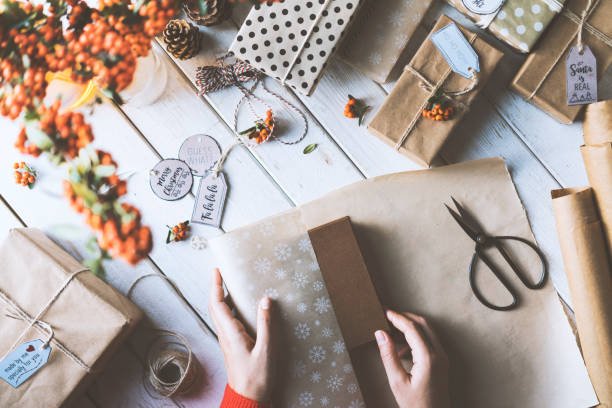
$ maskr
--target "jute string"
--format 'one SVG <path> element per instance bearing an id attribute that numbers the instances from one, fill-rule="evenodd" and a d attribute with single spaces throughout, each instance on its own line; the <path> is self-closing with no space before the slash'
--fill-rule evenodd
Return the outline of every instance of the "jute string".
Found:
<path id="1" fill-rule="evenodd" d="M 575 36 L 577 40 L 577 46 L 581 55 L 584 49 L 583 36 L 584 29 L 600 40 L 609 47 L 612 47 L 612 39 L 588 23 L 588 19 L 599 4 L 600 0 L 589 0 L 580 17 L 570 10 L 566 9 L 561 13 L 571 21 L 577 24 L 577 29 L 575 34 L 570 37 L 560 52 L 553 61 L 527 98 L 527 100 L 531 100 L 537 93 L 545 81 L 551 73 L 565 53 L 564 51 L 571 45 Z"/>
<path id="2" fill-rule="evenodd" d="M 188 393 L 199 380 L 199 367 L 188 341 L 184 336 L 171 330 L 161 329 L 150 327 L 157 334 L 147 349 L 147 368 L 144 375 L 145 390 L 152 398 L 159 399 L 149 391 L 149 385 L 160 396 L 167 398 Z M 136 285 L 145 278 L 152 277 L 158 277 L 167 281 L 182 299 L 185 299 L 178 287 L 173 281 L 164 275 L 152 273 L 140 276 L 130 286 L 126 295 L 130 299 Z M 169 337 L 173 337 L 174 341 L 165 340 Z"/>
<path id="3" fill-rule="evenodd" d="M 477 72 L 470 67 L 469 71 L 472 75 L 470 83 L 465 88 L 454 91 L 442 90 L 442 86 L 452 71 L 450 65 L 439 80 L 435 84 L 410 65 L 406 65 L 404 69 L 409 72 L 418 77 L 420 81 L 419 86 L 427 92 L 427 96 L 415 115 L 414 115 L 405 132 L 395 146 L 396 150 L 399 150 L 403 145 L 422 116 L 422 112 L 429 103 L 429 100 L 439 91 L 449 98 L 452 99 L 457 96 L 465 94 L 470 92 L 478 85 L 479 79 Z M 468 42 L 472 44 L 476 37 L 476 34 L 472 34 Z M 463 106 L 464 106 L 460 101 L 454 101 Z"/>
<path id="4" fill-rule="evenodd" d="M 91 368 L 65 346 L 55 338 L 53 328 L 47 323 L 40 320 L 53 304 L 61 295 L 65 289 L 74 279 L 79 274 L 90 270 L 85 268 L 70 274 L 45 305 L 37 314 L 33 319 L 30 315 L 25 311 L 4 292 L 0 289 L 0 299 L 9 309 L 8 317 L 22 320 L 29 323 L 0 360 L 3 360 L 18 344 L 30 329 L 34 328 L 47 336 L 40 349 L 48 347 L 51 343 L 87 372 L 91 372 Z"/>

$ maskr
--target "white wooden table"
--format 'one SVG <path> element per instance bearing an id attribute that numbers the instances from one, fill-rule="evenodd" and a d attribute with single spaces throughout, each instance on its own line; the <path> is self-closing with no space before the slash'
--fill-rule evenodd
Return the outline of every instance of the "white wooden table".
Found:
<path id="1" fill-rule="evenodd" d="M 121 173 L 130 174 L 127 200 L 142 210 L 144 223 L 153 228 L 154 248 L 148 259 L 133 268 L 120 261 L 106 262 L 107 281 L 125 294 L 131 282 L 142 274 L 161 273 L 174 280 L 186 297 L 186 303 L 161 279 L 144 279 L 135 292 L 134 300 L 157 326 L 180 332 L 188 338 L 204 370 L 204 385 L 196 397 L 158 400 L 146 394 L 142 382 L 144 352 L 151 336 L 145 329 L 138 329 L 81 400 L 82 407 L 218 406 L 226 380 L 222 358 L 216 340 L 203 323 L 209 321 L 207 306 L 208 287 L 214 260 L 208 250 L 192 250 L 188 241 L 166 245 L 166 226 L 190 218 L 194 199 L 192 195 L 175 202 L 162 201 L 152 194 L 148 181 L 148 170 L 162 158 L 176 158 L 181 141 L 196 133 L 211 134 L 225 148 L 235 140 L 232 133 L 234 108 L 241 95 L 237 89 L 222 90 L 202 98 L 197 96 L 194 81 L 196 66 L 213 63 L 214 58 L 224 54 L 248 8 L 242 4 L 235 9 L 233 19 L 215 27 L 203 29 L 202 51 L 197 57 L 186 61 L 173 60 L 157 42 L 154 46 L 168 72 L 168 83 L 162 96 L 154 103 L 143 107 L 117 106 L 106 100 L 87 116 L 94 128 L 95 146 L 111 152 L 119 164 Z M 300 107 L 308 116 L 309 132 L 305 140 L 296 146 L 267 143 L 252 150 L 242 147 L 234 149 L 224 167 L 230 190 L 222 224 L 223 230 L 230 230 L 311 200 L 339 187 L 373 176 L 419 168 L 413 162 L 397 153 L 357 125 L 357 121 L 344 118 L 342 112 L 349 92 L 377 109 L 394 84 L 379 85 L 338 60 L 333 60 L 312 97 L 302 97 L 268 79 L 267 85 Z M 443 149 L 439 165 L 499 155 L 506 160 L 538 241 L 548 256 L 553 280 L 560 294 L 567 299 L 568 290 L 555 232 L 549 193 L 551 189 L 587 184 L 579 149 L 582 142 L 581 124 L 561 125 L 508 90 L 507 85 L 523 59 L 492 39 L 493 43 L 506 51 L 505 59 L 478 100 Z M 14 184 L 10 167 L 14 161 L 24 160 L 12 146 L 18 126 L 2 117 L 0 157 L 4 174 L 0 179 L 0 233 L 4 236 L 9 227 L 22 226 L 38 227 L 55 236 L 62 231 L 60 242 L 77 256 L 84 256 L 83 239 L 76 235 L 65 238 L 72 225 L 87 230 L 81 219 L 60 195 L 62 171 L 53 166 L 44 158 L 24 158 L 41 173 L 36 186 L 32 191 Z M 427 15 L 420 34 L 422 39 L 442 12 L 471 27 L 468 21 L 449 7 L 440 3 Z M 194 225 L 191 233 L 211 237 L 223 232 L 206 226 Z M 301 153 L 305 146 L 317 142 L 318 148 L 308 156 Z M 274 107 L 281 119 L 292 120 L 289 111 Z M 612 93 L 608 74 L 600 93 Z M 300 129 L 294 117 L 295 125 L 286 131 L 295 136 Z M 250 118 L 245 114 L 244 127 Z"/>

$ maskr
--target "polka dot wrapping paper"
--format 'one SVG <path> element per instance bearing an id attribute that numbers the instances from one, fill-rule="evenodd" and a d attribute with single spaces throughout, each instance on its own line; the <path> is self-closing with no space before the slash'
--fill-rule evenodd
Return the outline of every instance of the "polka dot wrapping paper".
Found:
<path id="1" fill-rule="evenodd" d="M 293 88 L 302 94 L 309 95 L 313 92 L 330 58 L 336 50 L 337 45 L 351 22 L 360 4 L 360 0 L 315 0 L 309 1 L 286 0 L 278 2 L 267 2 L 254 6 L 248 15 L 229 49 L 238 58 L 243 60 L 264 73 Z"/>
<path id="2" fill-rule="evenodd" d="M 562 10 L 565 0 L 506 0 L 498 10 L 491 14 L 479 15 L 468 10 L 464 4 L 464 0 L 445 0 L 451 5 L 480 25 L 517 50 L 523 53 L 527 53 L 531 51 L 545 29 L 558 13 Z"/>

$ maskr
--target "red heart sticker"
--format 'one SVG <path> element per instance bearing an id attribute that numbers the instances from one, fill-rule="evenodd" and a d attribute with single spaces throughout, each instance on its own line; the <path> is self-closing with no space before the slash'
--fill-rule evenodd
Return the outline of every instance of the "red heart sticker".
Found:
<path id="1" fill-rule="evenodd" d="M 33 345 L 29 345 L 26 350 L 28 352 L 33 352 L 35 349 Z"/>

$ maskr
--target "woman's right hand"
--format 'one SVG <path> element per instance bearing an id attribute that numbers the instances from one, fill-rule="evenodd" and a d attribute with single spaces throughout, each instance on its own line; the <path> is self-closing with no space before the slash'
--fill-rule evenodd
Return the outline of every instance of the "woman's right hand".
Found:
<path id="1" fill-rule="evenodd" d="M 391 389 L 400 408 L 450 408 L 450 403 L 448 385 L 448 360 L 446 354 L 433 330 L 423 317 L 409 313 L 400 313 L 388 310 L 387 317 L 393 326 L 403 333 L 408 346 L 398 352 L 390 335 L 382 330 L 376 331 L 375 335 Z M 413 365 L 411 371 L 407 372 L 400 360 L 407 351 L 411 351 Z"/>

